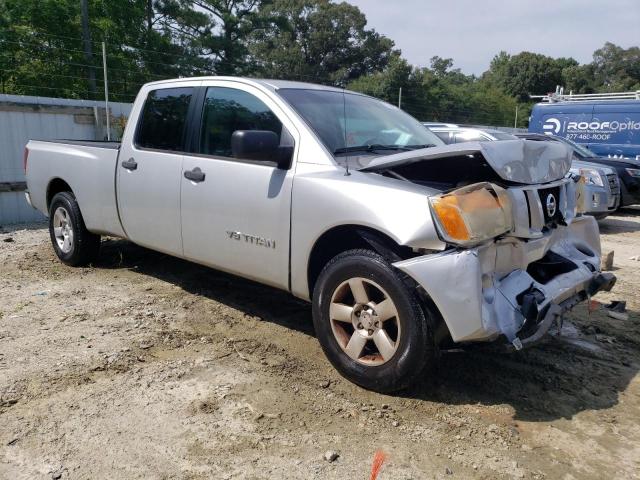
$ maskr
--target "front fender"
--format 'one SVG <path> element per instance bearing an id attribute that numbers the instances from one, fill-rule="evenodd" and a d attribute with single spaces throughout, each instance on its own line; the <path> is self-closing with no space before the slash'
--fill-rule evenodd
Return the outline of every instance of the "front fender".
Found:
<path id="1" fill-rule="evenodd" d="M 436 192 L 431 189 L 399 180 L 389 178 L 373 173 L 353 172 L 347 176 L 343 168 L 300 163 L 297 167 L 292 194 L 291 233 L 291 288 L 293 295 L 309 300 L 310 295 L 307 276 L 307 269 L 311 252 L 318 239 L 329 230 L 346 225 L 365 227 L 381 233 L 390 238 L 399 245 L 432 250 L 443 250 L 446 246 L 439 238 L 429 210 L 428 197 Z"/>

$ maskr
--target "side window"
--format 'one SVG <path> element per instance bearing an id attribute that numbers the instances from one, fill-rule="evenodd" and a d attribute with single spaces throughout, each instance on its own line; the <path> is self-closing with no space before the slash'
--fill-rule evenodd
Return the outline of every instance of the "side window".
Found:
<path id="1" fill-rule="evenodd" d="M 145 102 L 140 118 L 135 140 L 136 147 L 173 151 L 184 151 L 184 133 L 189 105 L 193 92 L 193 88 L 170 88 L 154 90 L 149 93 Z"/>
<path id="2" fill-rule="evenodd" d="M 455 143 L 459 143 L 477 141 L 481 141 L 485 140 L 479 132 L 471 131 L 463 131 L 455 134 Z"/>
<path id="3" fill-rule="evenodd" d="M 276 116 L 262 101 L 253 95 L 244 91 L 225 87 L 209 87 L 207 91 L 203 111 L 199 153 L 217 156 L 232 158 L 231 139 L 233 133 L 238 130 L 265 130 L 274 132 L 281 138 L 281 144 L 287 142 L 290 137 L 288 133 Z"/>
<path id="4" fill-rule="evenodd" d="M 443 141 L 448 144 L 451 143 L 450 132 L 446 131 L 442 132 L 438 131 L 434 132 L 433 133 Z"/>

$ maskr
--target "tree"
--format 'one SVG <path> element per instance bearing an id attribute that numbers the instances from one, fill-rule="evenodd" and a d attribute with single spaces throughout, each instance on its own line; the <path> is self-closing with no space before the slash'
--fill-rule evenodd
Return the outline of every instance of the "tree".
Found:
<path id="1" fill-rule="evenodd" d="M 184 47 L 157 22 L 159 17 L 148 0 L 87 0 L 87 34 L 83 36 L 90 44 L 90 50 L 82 39 L 81 3 L 77 0 L 4 0 L 0 5 L 0 83 L 4 92 L 32 95 L 58 96 L 70 98 L 102 98 L 102 64 L 100 43 L 104 40 L 107 45 L 107 64 L 112 73 L 110 80 L 110 91 L 113 100 L 130 102 L 142 84 L 152 80 L 196 73 L 206 67 L 206 62 L 190 46 Z M 96 73 L 97 89 L 92 88 L 91 71 Z"/>
<path id="2" fill-rule="evenodd" d="M 452 69 L 453 64 L 452 60 L 433 57 L 430 68 L 415 69 L 398 55 L 394 55 L 384 71 L 362 76 L 349 84 L 349 88 L 384 100 L 396 104 L 398 100 L 399 89 L 402 88 L 402 108 L 410 114 L 421 120 L 463 123 L 474 123 L 490 125 L 513 125 L 517 101 L 494 86 L 473 76 L 466 76 L 457 69 Z"/>
<path id="3" fill-rule="evenodd" d="M 568 66 L 562 70 L 562 84 L 565 88 L 565 92 L 582 93 L 591 93 L 595 92 L 595 83 L 592 63 L 586 65 L 580 65 Z"/>
<path id="4" fill-rule="evenodd" d="M 269 19 L 264 17 L 258 7 L 268 5 L 269 1 L 263 0 L 158 0 L 157 7 L 162 18 L 160 22 L 172 36 L 178 39 L 183 44 L 199 49 L 201 55 L 211 60 L 210 67 L 217 74 L 229 75 L 249 73 L 250 65 L 247 38 L 252 32 L 266 27 Z"/>
<path id="5" fill-rule="evenodd" d="M 562 68 L 578 63 L 572 59 L 563 59 L 557 60 L 544 55 L 528 52 L 524 52 L 511 56 L 502 51 L 491 63 L 487 76 L 493 84 L 501 88 L 507 93 L 523 101 L 529 100 L 529 95 L 551 92 L 562 82 Z"/>
<path id="6" fill-rule="evenodd" d="M 270 20 L 264 28 L 253 31 L 249 38 L 249 50 L 254 61 L 256 74 L 273 78 L 287 78 L 335 84 L 343 84 L 363 75 L 381 71 L 388 63 L 395 51 L 391 40 L 366 27 L 366 18 L 358 8 L 343 2 L 338 4 L 325 0 L 276 0 L 272 3 L 264 4 L 260 10 L 261 16 Z"/>
<path id="7" fill-rule="evenodd" d="M 417 87 L 417 84 L 412 76 L 414 71 L 407 61 L 398 55 L 394 55 L 389 62 L 387 66 L 383 71 L 361 76 L 348 84 L 348 88 L 386 101 L 392 103 L 398 103 L 399 89 L 403 87 L 408 90 L 409 86 Z M 405 96 L 405 102 L 410 101 L 410 97 Z"/>
<path id="8" fill-rule="evenodd" d="M 594 52 L 592 66 L 596 88 L 600 91 L 623 91 L 640 89 L 640 47 L 631 47 L 627 50 L 607 41 L 604 46 Z"/>

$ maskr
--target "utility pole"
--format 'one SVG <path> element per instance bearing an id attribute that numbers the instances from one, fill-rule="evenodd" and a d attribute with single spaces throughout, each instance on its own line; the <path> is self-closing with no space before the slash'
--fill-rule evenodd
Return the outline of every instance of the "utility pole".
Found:
<path id="1" fill-rule="evenodd" d="M 515 116 L 514 124 L 514 128 L 517 128 L 518 114 L 518 110 L 519 106 L 517 103 L 516 107 Z"/>
<path id="2" fill-rule="evenodd" d="M 85 61 L 88 66 L 88 83 L 90 96 L 95 99 L 96 87 L 96 82 L 95 69 L 93 65 L 92 47 L 90 35 L 88 9 L 88 0 L 80 0 L 81 4 L 81 15 L 82 35 L 84 55 Z"/>
<path id="3" fill-rule="evenodd" d="M 399 87 L 398 105 L 398 108 L 401 108 L 402 96 L 402 87 Z"/>
<path id="4" fill-rule="evenodd" d="M 106 55 L 106 46 L 105 42 L 102 42 L 103 71 L 104 81 L 105 110 L 106 121 L 107 137 L 107 141 L 111 141 L 110 128 L 110 116 L 109 109 L 108 86 L 107 68 Z"/>
<path id="5" fill-rule="evenodd" d="M 146 12 L 147 20 L 147 35 L 149 36 L 151 33 L 153 26 L 153 5 L 152 0 L 147 0 Z"/>

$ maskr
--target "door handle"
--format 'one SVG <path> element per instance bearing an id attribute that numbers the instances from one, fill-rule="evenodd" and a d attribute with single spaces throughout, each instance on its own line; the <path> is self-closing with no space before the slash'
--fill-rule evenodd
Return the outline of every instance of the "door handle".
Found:
<path id="1" fill-rule="evenodd" d="M 203 182 L 205 179 L 205 173 L 201 171 L 200 167 L 196 167 L 192 170 L 186 171 L 184 172 L 184 176 L 185 178 L 194 182 Z"/>
<path id="2" fill-rule="evenodd" d="M 129 159 L 121 162 L 122 167 L 128 170 L 133 171 L 131 170 L 136 170 L 138 165 L 136 161 L 132 158 Z"/>

